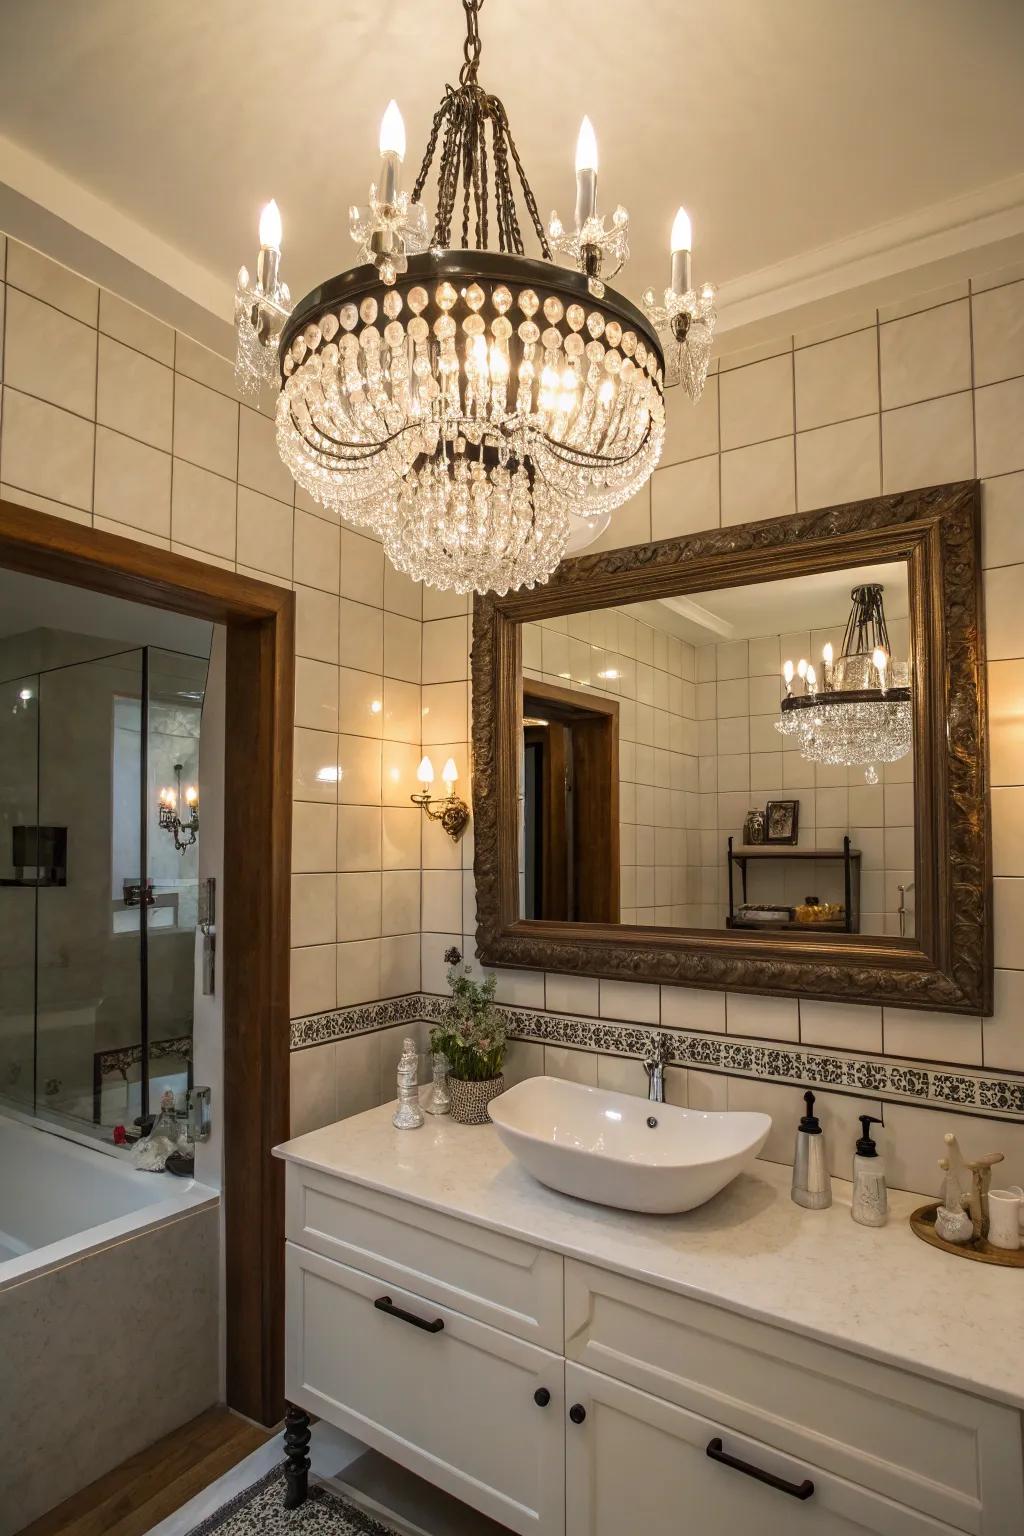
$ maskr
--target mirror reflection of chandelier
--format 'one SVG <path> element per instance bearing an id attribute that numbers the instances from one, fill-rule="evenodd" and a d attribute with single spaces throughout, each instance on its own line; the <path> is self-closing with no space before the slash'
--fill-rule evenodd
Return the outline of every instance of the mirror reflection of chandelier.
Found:
<path id="1" fill-rule="evenodd" d="M 910 661 L 893 661 L 883 606 L 883 586 L 868 583 L 851 590 L 852 605 L 839 658 L 834 660 L 830 642 L 823 649 L 821 678 L 804 657 L 796 665 L 788 658 L 782 667 L 786 690 L 776 728 L 785 737 L 795 737 L 803 758 L 829 766 L 864 766 L 867 783 L 878 783 L 877 764 L 895 762 L 909 754 L 912 742 L 911 672 Z"/>
<path id="2" fill-rule="evenodd" d="M 178 763 L 174 767 L 176 788 L 164 787 L 159 792 L 159 826 L 173 836 L 175 848 L 182 854 L 196 843 L 199 828 L 198 791 L 193 785 L 185 787 L 183 800 L 181 782 L 183 765 Z M 179 814 L 179 808 L 184 808 L 187 813 L 184 821 Z"/>
<path id="3" fill-rule="evenodd" d="M 468 29 L 459 84 L 448 89 L 434 117 L 425 154 L 411 193 L 400 186 L 406 130 L 394 101 L 384 115 L 380 135 L 381 168 L 366 205 L 349 211 L 360 264 L 320 285 L 294 308 L 280 276 L 281 218 L 274 203 L 264 210 L 255 283 L 243 267 L 236 295 L 239 385 L 255 394 L 263 381 L 278 383 L 278 451 L 299 485 L 320 504 L 379 536 L 394 567 L 441 590 L 500 592 L 545 581 L 573 542 L 597 536 L 613 511 L 641 490 L 657 463 L 664 438 L 666 360 L 695 400 L 704 385 L 715 319 L 711 286 L 691 287 L 691 220 L 681 209 L 672 228 L 670 282 L 660 302 L 648 289 L 642 311 L 606 286 L 628 256 L 628 215 L 620 204 L 607 220 L 597 212 L 597 138 L 585 118 L 576 156 L 576 202 L 571 228 L 554 213 L 545 232 L 502 102 L 479 85 L 481 0 L 462 0 Z M 523 200 L 543 261 L 526 258 L 516 196 Z M 421 196 L 437 153 L 437 210 L 432 232 Z M 553 250 L 572 262 L 569 268 L 554 265 Z"/>

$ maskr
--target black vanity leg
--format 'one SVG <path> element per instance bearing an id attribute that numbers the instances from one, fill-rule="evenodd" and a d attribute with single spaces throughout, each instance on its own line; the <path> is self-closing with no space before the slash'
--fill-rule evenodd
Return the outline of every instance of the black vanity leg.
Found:
<path id="1" fill-rule="evenodd" d="M 284 1444 L 286 1456 L 284 1509 L 291 1510 L 298 1508 L 307 1498 L 310 1461 L 308 1450 L 311 1436 L 309 1416 L 302 1410 L 288 1403 L 286 1410 L 286 1425 L 284 1433 Z"/>

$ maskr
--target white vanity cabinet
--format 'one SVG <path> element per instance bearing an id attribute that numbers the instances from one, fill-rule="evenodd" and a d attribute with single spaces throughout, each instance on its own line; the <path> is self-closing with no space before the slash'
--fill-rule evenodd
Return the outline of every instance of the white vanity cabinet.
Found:
<path id="1" fill-rule="evenodd" d="M 645 1276 L 661 1233 L 675 1234 L 681 1250 L 692 1227 L 637 1225 L 635 1250 L 621 1245 L 627 1216 L 602 1214 L 545 1192 L 536 1197 L 543 1215 L 530 1218 L 531 1187 L 517 1171 L 505 1179 L 516 1200 L 501 1231 L 485 1225 L 502 1175 L 484 1167 L 478 1206 L 468 1170 L 461 1214 L 420 1204 L 404 1187 L 374 1188 L 345 1174 L 346 1161 L 324 1131 L 291 1145 L 328 1144 L 314 1167 L 288 1156 L 286 1394 L 297 1406 L 322 1417 L 517 1533 L 559 1536 L 732 1536 L 743 1530 L 763 1536 L 1020 1536 L 1024 1529 L 1021 1415 L 1018 1407 L 877 1359 L 716 1303 L 705 1285 L 697 1296 L 613 1268 L 610 1232 Z M 445 1157 L 493 1131 L 470 1132 L 461 1144 L 451 1126 L 432 1132 Z M 401 1152 L 431 1157 L 429 1136 L 395 1136 Z M 885 1240 L 901 1266 L 918 1258 L 896 1229 Z M 833 1263 L 829 1246 L 859 1238 L 820 1224 L 826 1264 Z M 583 1234 L 592 1233 L 592 1251 L 600 1263 L 578 1258 Z M 832 1283 L 840 1289 L 850 1278 L 838 1269 Z M 813 1223 L 818 1212 L 786 1217 Z"/>

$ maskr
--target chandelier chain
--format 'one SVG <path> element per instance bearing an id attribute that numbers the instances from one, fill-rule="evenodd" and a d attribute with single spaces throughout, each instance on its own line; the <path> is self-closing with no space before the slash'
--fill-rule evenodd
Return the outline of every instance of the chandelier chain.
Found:
<path id="1" fill-rule="evenodd" d="M 441 140 L 438 170 L 438 195 L 433 241 L 438 248 L 450 248 L 460 179 L 462 183 L 461 233 L 463 249 L 469 246 L 471 225 L 477 249 L 487 249 L 491 190 L 486 139 L 488 121 L 491 129 L 494 193 L 499 249 L 522 255 L 524 251 L 522 232 L 517 214 L 511 165 L 519 179 L 522 196 L 544 258 L 551 260 L 551 251 L 535 199 L 511 132 L 503 103 L 480 87 L 478 76 L 481 47 L 478 18 L 483 0 L 462 0 L 468 26 L 458 87 L 447 86 L 445 97 L 434 116 L 424 156 L 411 195 L 411 203 L 419 203 Z"/>

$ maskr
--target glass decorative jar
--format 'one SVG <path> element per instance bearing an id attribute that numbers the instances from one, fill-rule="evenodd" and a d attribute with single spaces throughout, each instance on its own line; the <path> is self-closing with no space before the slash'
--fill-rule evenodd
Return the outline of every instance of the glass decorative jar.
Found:
<path id="1" fill-rule="evenodd" d="M 426 1108 L 429 1113 L 437 1115 L 449 1114 L 451 1106 L 448 1088 L 448 1080 L 449 1062 L 444 1052 L 434 1052 L 432 1058 L 432 1091 Z"/>

